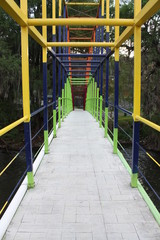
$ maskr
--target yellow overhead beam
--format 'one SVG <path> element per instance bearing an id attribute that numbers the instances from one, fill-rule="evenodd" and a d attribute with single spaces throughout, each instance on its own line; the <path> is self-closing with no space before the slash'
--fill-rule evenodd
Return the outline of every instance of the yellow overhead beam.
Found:
<path id="1" fill-rule="evenodd" d="M 47 45 L 49 47 L 114 47 L 114 42 L 48 42 Z"/>
<path id="2" fill-rule="evenodd" d="M 0 5 L 6 13 L 8 13 L 13 19 L 14 20 L 22 27 L 28 26 L 27 25 L 27 16 L 19 7 L 13 0 L 0 0 Z M 36 28 L 31 26 L 30 28 L 29 26 L 29 33 L 32 38 L 42 46 L 46 46 L 46 42 L 42 36 Z"/>
<path id="3" fill-rule="evenodd" d="M 135 25 L 140 26 L 142 25 L 152 16 L 160 9 L 160 0 L 151 0 L 148 2 L 147 3 L 135 18 Z"/>
<path id="4" fill-rule="evenodd" d="M 5 12 L 9 14 L 8 15 L 14 19 L 20 26 L 27 26 L 27 16 L 26 16 L 15 2 L 16 1 L 10 0 L 0 0 L 0 7 L 2 7 Z"/>
<path id="5" fill-rule="evenodd" d="M 66 5 L 71 6 L 78 6 L 76 5 L 81 6 L 85 6 L 83 5 L 88 6 L 98 6 L 99 4 L 100 3 L 90 2 L 65 2 Z"/>
<path id="6" fill-rule="evenodd" d="M 47 43 L 44 39 L 42 35 L 40 33 L 35 27 L 31 26 L 27 29 L 29 30 L 29 34 L 40 46 L 45 47 L 46 47 Z"/>
<path id="7" fill-rule="evenodd" d="M 46 25 L 51 26 L 55 25 L 56 26 L 66 26 L 66 25 L 70 26 L 79 25 L 96 26 L 106 26 L 104 25 L 113 26 L 133 26 L 134 24 L 134 20 L 132 19 L 110 19 L 86 18 L 72 18 L 62 19 L 64 18 L 56 19 L 47 18 L 45 19 L 40 19 L 36 18 L 38 19 L 28 19 L 28 25 L 31 26 L 48 26 Z"/>
<path id="8" fill-rule="evenodd" d="M 122 33 L 119 37 L 115 42 L 115 47 L 117 47 L 117 48 L 121 46 L 123 43 L 124 42 L 132 35 L 134 31 L 134 27 L 127 27 Z"/>
<path id="9" fill-rule="evenodd" d="M 146 3 L 146 4 L 143 8 L 135 17 L 135 24 L 134 26 L 131 27 L 129 26 L 126 28 L 120 36 L 115 42 L 115 47 L 120 47 L 122 44 L 124 42 L 132 35 L 134 31 L 134 27 L 136 25 L 139 26 L 143 25 L 146 21 L 154 15 L 160 8 L 160 0 L 150 0 L 150 1 Z"/>

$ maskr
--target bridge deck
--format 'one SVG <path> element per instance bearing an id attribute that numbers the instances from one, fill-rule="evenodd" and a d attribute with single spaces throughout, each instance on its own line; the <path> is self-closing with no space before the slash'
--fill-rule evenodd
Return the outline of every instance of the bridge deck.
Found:
<path id="1" fill-rule="evenodd" d="M 156 240 L 160 239 L 160 229 L 140 195 L 137 189 L 130 188 L 130 176 L 122 164 L 117 155 L 112 155 L 112 146 L 103 136 L 103 131 L 89 113 L 78 110 L 71 113 L 65 120 L 58 132 L 57 138 L 53 140 L 50 146 L 50 154 L 46 155 L 43 160 L 35 177 L 35 188 L 28 191 L 25 196 L 18 210 L 9 227 L 4 239 L 14 239 L 19 240 L 32 239 L 73 240 L 119 240 L 123 239 L 130 240 Z"/>

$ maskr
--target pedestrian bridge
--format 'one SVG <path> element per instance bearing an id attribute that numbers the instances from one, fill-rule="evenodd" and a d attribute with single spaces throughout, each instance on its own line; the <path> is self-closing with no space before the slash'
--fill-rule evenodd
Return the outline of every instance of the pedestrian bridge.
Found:
<path id="1" fill-rule="evenodd" d="M 25 170 L 17 182 L 14 188 L 9 191 L 7 199 L 2 203 L 0 195 L 0 239 L 17 240 L 33 239 L 76 240 L 122 240 L 160 240 L 160 215 L 159 211 L 160 195 L 150 182 L 139 164 L 139 149 L 158 167 L 160 167 L 160 163 L 140 145 L 139 135 L 142 124 L 160 133 L 160 126 L 149 119 L 141 110 L 141 62 L 141 27 L 160 10 L 160 0 L 149 0 L 141 9 L 141 0 L 134 0 L 133 18 L 120 18 L 120 4 L 119 0 L 112 1 L 104 0 L 89 2 L 58 1 L 54 0 L 50 1 L 42 0 L 40 18 L 34 18 L 34 9 L 37 9 L 36 3 L 28 9 L 28 5 L 32 1 L 22 0 L 18 1 L 10 0 L 0 0 L 0 7 L 20 26 L 21 42 L 22 90 L 22 97 L 19 102 L 23 104 L 23 113 L 20 119 L 0 129 L 0 136 L 7 135 L 8 132 L 24 123 L 24 145 L 16 155 L 0 171 L 0 177 L 5 175 L 12 164 L 16 161 L 18 156 L 24 151 L 26 161 Z M 134 67 L 133 92 L 133 102 L 127 110 L 119 102 L 119 82 L 119 69 L 120 49 L 133 34 L 135 36 L 131 46 L 134 46 Z M 30 90 L 29 67 L 32 62 L 29 57 L 29 36 L 41 46 L 42 54 L 42 66 L 38 68 L 43 70 L 43 80 L 38 85 L 43 84 L 43 105 L 31 112 L 30 108 L 32 103 Z M 130 118 L 133 130 L 132 137 L 119 125 L 119 117 L 124 115 Z M 119 137 L 119 130 L 129 139 L 132 146 L 132 154 L 129 155 L 121 143 Z M 35 134 L 31 126 L 34 117 L 43 112 L 43 122 L 41 127 Z M 43 130 L 43 143 L 34 157 L 32 144 Z M 48 98 L 48 77 L 51 81 L 52 100 Z M 110 76 L 110 56 L 114 62 L 114 75 Z M 131 168 L 127 163 L 120 149 L 131 159 Z M 76 103 L 80 98 L 83 110 L 76 109 Z M 139 175 L 148 187 L 144 189 L 139 180 Z M 52 68 L 48 72 L 47 57 Z M 152 200 L 147 193 L 150 188 Z M 8 21 L 8 16 L 4 15 L 4 20 Z M 152 201 L 155 196 L 157 205 Z M 53 31 L 47 31 L 49 26 Z M 154 178 L 154 172 L 150 171 Z M 115 12 L 111 14 L 110 9 Z"/>
<path id="2" fill-rule="evenodd" d="M 112 142 L 108 138 L 104 138 L 104 131 L 90 114 L 82 110 L 76 110 L 70 113 L 63 123 L 61 129 L 58 130 L 57 137 L 52 140 L 49 148 L 49 154 L 44 156 L 35 176 L 35 188 L 29 190 L 25 195 L 5 235 L 4 239 L 14 239 L 18 240 L 27 239 L 50 239 L 59 240 L 84 239 L 88 240 L 127 239 L 141 240 L 152 239 L 160 239 L 160 228 L 150 212 L 148 207 L 137 188 L 130 187 L 130 175 L 124 165 L 122 153 L 113 154 Z M 139 182 L 138 188 L 142 188 Z"/>

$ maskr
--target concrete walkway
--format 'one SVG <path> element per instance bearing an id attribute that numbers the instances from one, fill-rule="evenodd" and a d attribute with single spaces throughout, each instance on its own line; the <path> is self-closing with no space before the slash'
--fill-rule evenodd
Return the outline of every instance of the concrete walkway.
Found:
<path id="1" fill-rule="evenodd" d="M 16 214 L 9 227 L 4 239 L 27 240 L 38 240 L 42 239 L 47 240 L 124 240 L 160 240 L 160 228 L 152 216 L 146 204 L 141 197 L 137 189 L 130 188 L 130 176 L 122 164 L 117 155 L 112 154 L 112 146 L 104 137 L 103 130 L 98 127 L 98 124 L 89 113 L 78 110 L 71 113 L 65 120 L 58 132 L 57 138 L 53 140 L 50 146 L 50 154 L 46 155 L 43 160 L 35 177 L 35 188 L 28 191 L 23 200 Z"/>

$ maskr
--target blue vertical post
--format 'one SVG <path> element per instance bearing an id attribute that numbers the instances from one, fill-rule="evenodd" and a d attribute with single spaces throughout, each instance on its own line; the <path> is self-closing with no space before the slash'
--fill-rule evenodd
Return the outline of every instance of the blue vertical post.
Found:
<path id="1" fill-rule="evenodd" d="M 101 72 L 101 77 L 100 92 L 100 120 L 99 125 L 101 129 L 102 126 L 102 116 L 103 110 L 102 112 L 103 99 L 103 95 L 102 97 L 103 91 L 103 62 L 100 66 Z M 105 41 L 104 40 L 104 26 L 102 26 L 101 29 L 101 42 Z M 101 47 L 101 54 L 103 54 L 103 47 Z M 104 17 L 102 14 L 102 18 Z"/>
<path id="2" fill-rule="evenodd" d="M 65 101 L 64 98 L 65 100 L 64 96 L 65 92 L 64 91 L 64 85 L 65 71 L 64 66 L 62 69 L 62 121 L 64 121 L 64 103 Z M 63 12 L 63 18 L 67 17 L 66 16 L 66 5 L 64 5 Z M 63 42 L 65 42 L 65 26 L 63 26 Z M 65 47 L 63 47 L 63 53 L 65 53 Z"/>
<path id="3" fill-rule="evenodd" d="M 47 62 L 44 62 L 43 60 L 43 96 L 44 108 L 45 106 L 44 111 L 44 141 L 45 149 L 45 153 L 48 153 L 48 108 L 47 104 L 48 106 L 47 99 Z"/>
<path id="4" fill-rule="evenodd" d="M 99 68 L 98 66 L 97 73 L 97 112 L 96 121 L 98 121 L 99 117 Z"/>
<path id="5" fill-rule="evenodd" d="M 132 149 L 132 169 L 131 182 L 131 186 L 133 187 L 137 187 L 138 170 L 138 166 L 139 152 L 139 144 L 138 146 L 139 140 L 139 134 L 140 126 L 140 122 L 137 122 L 133 120 L 133 132 Z"/>
<path id="6" fill-rule="evenodd" d="M 97 117 L 96 119 L 98 122 L 99 118 L 99 79 L 100 67 L 98 67 L 97 72 Z M 100 39 L 100 27 L 98 27 L 97 32 L 97 40 L 99 43 Z M 99 54 L 100 50 L 99 46 L 97 49 L 97 53 Z"/>
<path id="7" fill-rule="evenodd" d="M 118 147 L 118 113 L 119 95 L 119 48 L 115 48 L 115 80 L 114 97 L 114 124 L 113 141 L 113 153 L 117 153 Z M 119 0 L 115 0 L 115 18 L 119 18 Z M 115 42 L 119 37 L 119 26 L 115 26 Z"/>
<path id="8" fill-rule="evenodd" d="M 52 92 L 53 98 L 53 136 L 56 137 L 56 120 L 57 122 L 56 115 L 57 115 L 56 112 L 56 58 L 57 57 L 53 56 L 52 66 L 53 80 L 53 94 Z M 56 15 L 56 0 L 52 0 L 52 18 L 55 19 Z M 52 26 L 52 41 L 55 42 L 56 42 L 56 27 L 54 26 Z M 53 51 L 57 52 L 56 51 L 56 48 L 53 47 Z"/>
<path id="9" fill-rule="evenodd" d="M 67 91 L 67 74 L 66 72 L 66 76 L 65 89 L 65 115 L 66 117 L 68 113 L 67 108 L 68 110 L 68 103 L 67 96 L 68 98 Z M 66 26 L 65 40 L 67 43 L 68 35 L 68 30 Z M 68 54 L 68 47 L 66 47 L 66 54 Z M 65 69 L 69 70 L 69 67 L 68 67 Z M 69 62 L 69 58 L 68 56 L 68 60 Z M 69 66 L 69 64 L 67 65 Z"/>
<path id="10" fill-rule="evenodd" d="M 105 103 L 105 137 L 107 137 L 108 131 L 108 102 L 109 86 L 109 57 L 107 57 L 106 60 L 106 88 Z M 106 32 L 106 42 L 109 42 L 109 32 Z M 109 49 L 107 46 L 106 51 L 107 54 L 109 50 Z"/>
<path id="11" fill-rule="evenodd" d="M 28 171 L 27 170 L 28 184 L 28 188 L 33 188 L 35 184 L 34 182 L 33 171 L 33 163 L 32 148 L 31 131 L 31 122 L 25 122 L 24 125 L 24 130 L 25 142 L 26 148 L 25 146 L 26 159 Z"/>
<path id="12" fill-rule="evenodd" d="M 59 61 L 58 68 L 58 126 L 60 129 L 61 125 L 61 64 Z M 58 41 L 61 42 L 61 26 L 59 26 L 58 29 Z M 61 18 L 61 6 L 59 6 L 59 18 Z M 58 50 L 59 53 L 61 53 L 61 47 L 59 47 Z"/>
<path id="13" fill-rule="evenodd" d="M 57 57 L 53 56 L 52 65 L 53 81 L 53 136 L 56 137 L 56 58 Z M 55 42 L 56 40 L 56 34 L 53 34 L 52 37 L 52 41 Z M 55 48 L 52 49 L 55 51 Z"/>
<path id="14" fill-rule="evenodd" d="M 114 97 L 114 140 L 113 138 L 114 145 L 113 152 L 116 153 L 117 153 L 118 141 L 118 111 L 119 95 L 119 61 L 115 61 L 115 76 Z"/>

